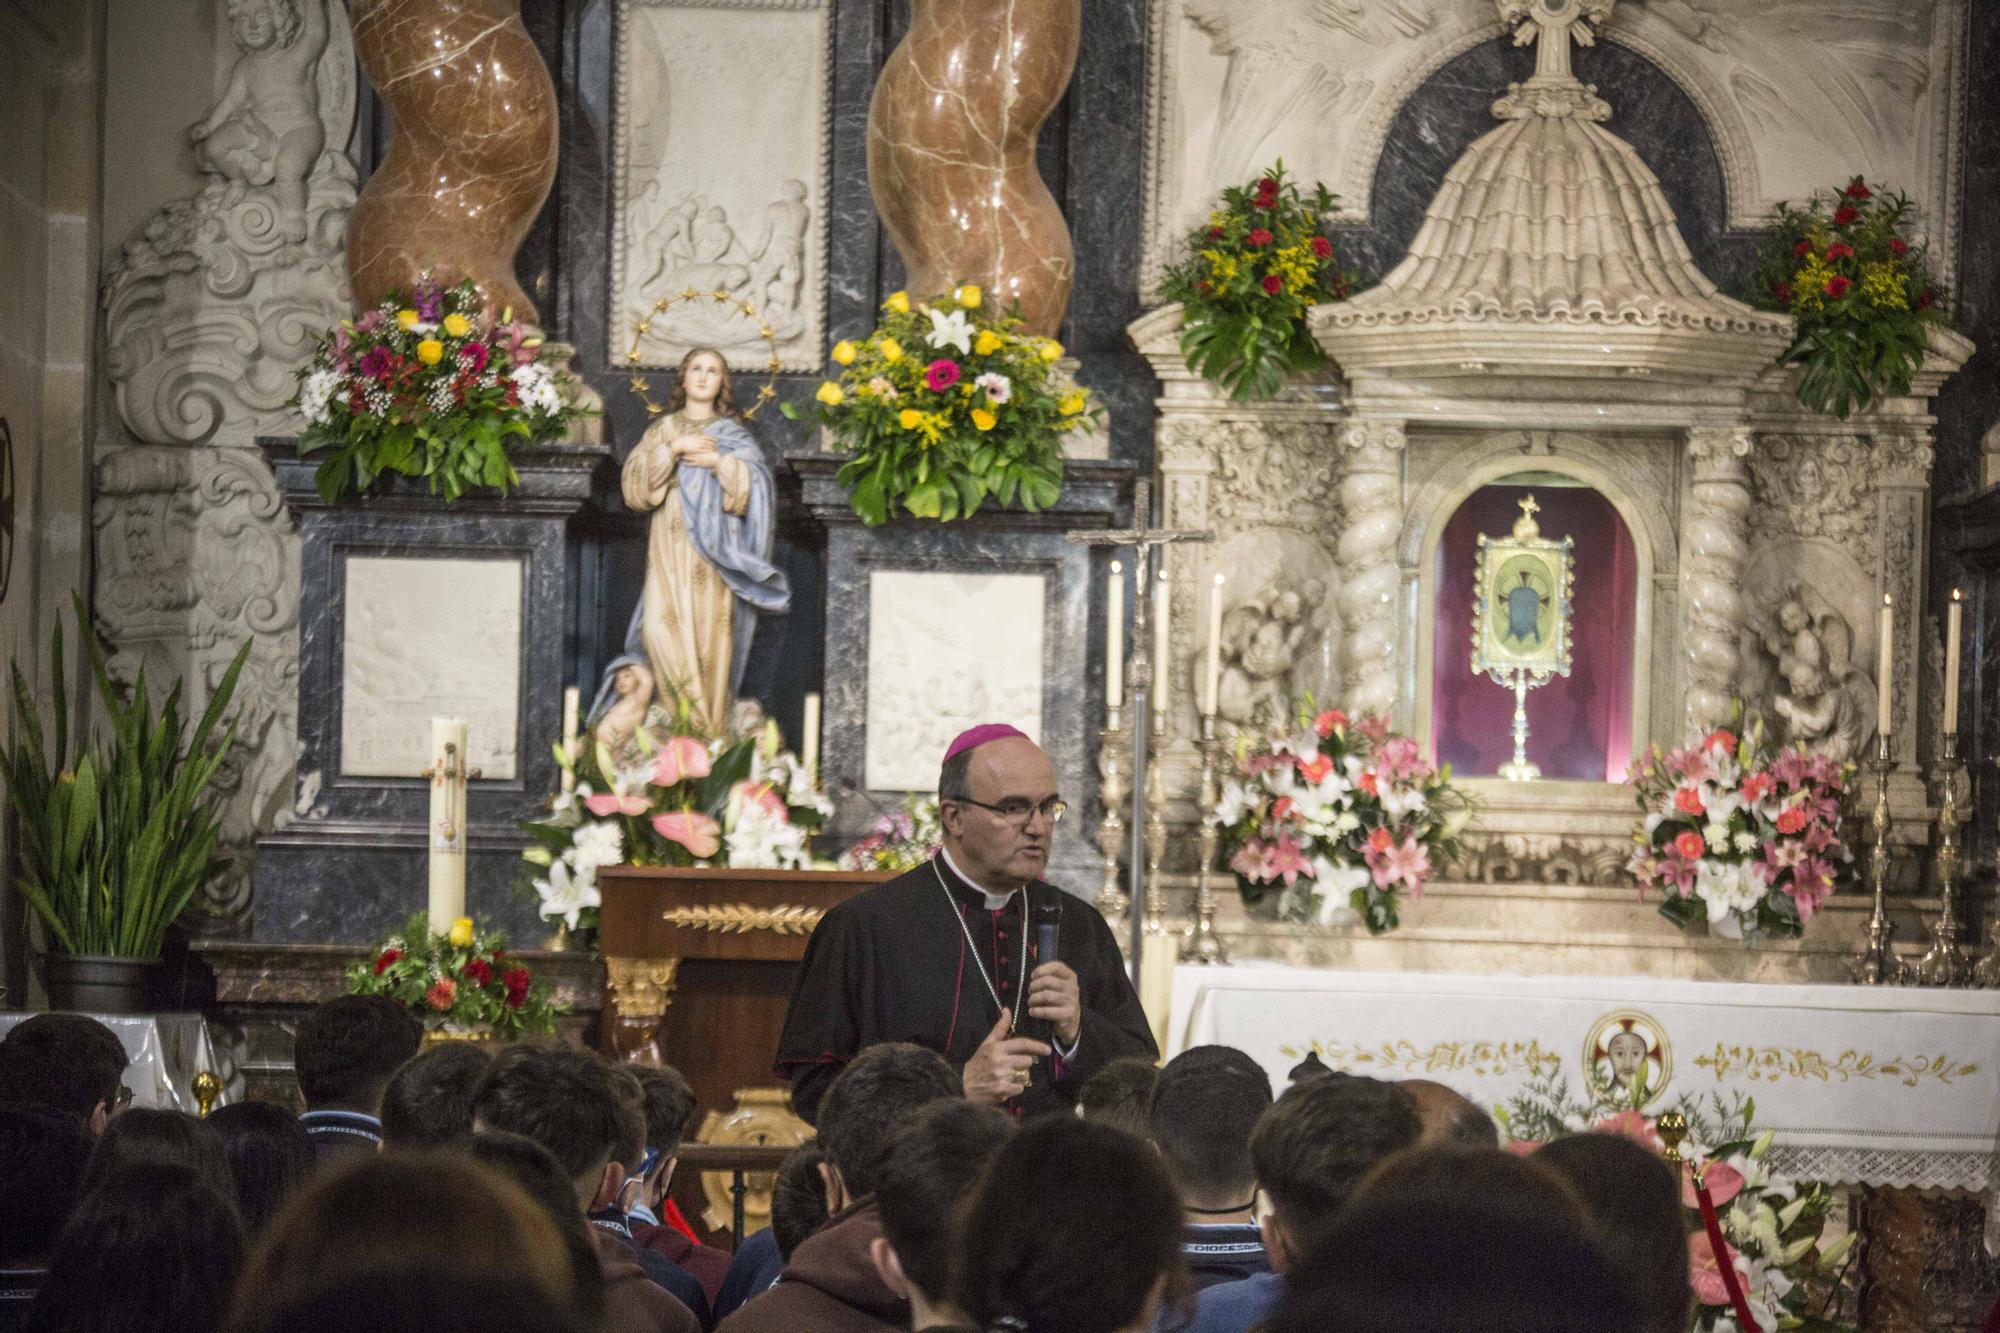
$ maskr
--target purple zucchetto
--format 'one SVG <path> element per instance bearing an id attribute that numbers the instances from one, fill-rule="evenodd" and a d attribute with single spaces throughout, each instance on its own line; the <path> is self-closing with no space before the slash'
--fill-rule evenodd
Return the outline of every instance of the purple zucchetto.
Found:
<path id="1" fill-rule="evenodd" d="M 1010 724 L 1000 723 L 988 723 L 975 726 L 960 733 L 948 746 L 943 762 L 949 762 L 957 756 L 992 741 L 1012 737 L 1031 739 L 1023 732 Z"/>

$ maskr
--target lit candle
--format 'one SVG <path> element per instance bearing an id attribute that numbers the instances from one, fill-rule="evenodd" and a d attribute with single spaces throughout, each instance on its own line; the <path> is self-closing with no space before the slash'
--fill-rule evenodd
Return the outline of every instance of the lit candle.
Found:
<path id="1" fill-rule="evenodd" d="M 1214 577 L 1208 605 L 1208 636 L 1206 646 L 1204 684 L 1202 711 L 1205 716 L 1214 716 L 1217 711 L 1219 684 L 1219 654 L 1222 614 L 1222 595 L 1224 576 L 1218 573 Z"/>
<path id="2" fill-rule="evenodd" d="M 1892 707 L 1891 682 L 1894 654 L 1894 616 L 1892 595 L 1884 593 L 1878 619 L 1878 732 L 1886 736 L 1892 729 Z"/>
<path id="3" fill-rule="evenodd" d="M 1108 586 L 1108 617 L 1106 643 L 1105 693 L 1107 708 L 1115 709 L 1122 706 L 1124 690 L 1124 587 L 1122 562 L 1113 559 L 1110 563 Z"/>
<path id="4" fill-rule="evenodd" d="M 808 775 L 816 781 L 821 722 L 821 694 L 809 693 L 805 696 L 800 756 L 801 762 Z"/>
<path id="5" fill-rule="evenodd" d="M 1948 606 L 1944 696 L 1944 731 L 1948 734 L 1956 734 L 1958 730 L 1959 684 L 1963 598 L 1962 589 L 1953 588 Z"/>
<path id="6" fill-rule="evenodd" d="M 1164 714 L 1167 707 L 1170 640 L 1170 602 L 1171 586 L 1168 570 L 1161 568 L 1155 587 L 1154 608 L 1155 624 L 1154 660 L 1151 707 L 1158 713 Z"/>
<path id="7" fill-rule="evenodd" d="M 428 841 L 428 892 L 427 913 L 429 928 L 434 934 L 448 934 L 456 921 L 465 915 L 466 837 L 466 764 L 468 725 L 463 718 L 432 718 L 431 723 L 431 754 Z"/>
<path id="8" fill-rule="evenodd" d="M 577 757 L 576 743 L 579 723 L 580 693 L 576 685 L 565 688 L 562 729 L 562 741 L 565 755 L 571 765 L 564 768 L 561 777 L 561 790 L 566 793 L 574 790 L 575 780 L 573 765 Z"/>

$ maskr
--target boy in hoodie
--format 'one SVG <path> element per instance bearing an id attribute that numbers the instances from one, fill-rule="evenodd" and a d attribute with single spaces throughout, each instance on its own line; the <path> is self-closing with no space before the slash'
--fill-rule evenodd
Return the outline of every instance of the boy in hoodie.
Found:
<path id="1" fill-rule="evenodd" d="M 829 1222 L 797 1247 L 777 1284 L 721 1322 L 718 1333 L 791 1333 L 804 1328 L 819 1333 L 880 1333 L 907 1328 L 911 1309 L 904 1296 L 883 1282 L 870 1253 L 883 1234 L 880 1212 L 873 1196 L 892 1130 L 907 1116 L 929 1104 L 962 1098 L 961 1081 L 938 1055 L 915 1044 L 879 1044 L 860 1052 L 835 1079 L 819 1108 L 818 1133 L 827 1159 L 820 1169 L 827 1192 Z"/>

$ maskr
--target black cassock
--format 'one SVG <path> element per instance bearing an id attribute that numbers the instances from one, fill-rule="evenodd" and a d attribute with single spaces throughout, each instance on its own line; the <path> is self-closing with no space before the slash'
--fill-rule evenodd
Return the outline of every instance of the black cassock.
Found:
<path id="1" fill-rule="evenodd" d="M 809 942 L 779 1045 L 775 1071 L 792 1084 L 794 1110 L 814 1123 L 821 1097 L 848 1060 L 867 1046 L 885 1042 L 913 1042 L 937 1052 L 956 1070 L 964 1067 L 999 1019 L 988 977 L 1003 1006 L 1018 1010 L 1023 961 L 1030 975 L 1038 963 L 1019 892 L 997 911 L 987 909 L 982 892 L 953 873 L 942 856 L 829 910 Z M 1102 916 L 1089 904 L 1038 880 L 1027 889 L 1032 905 L 1059 904 L 1058 957 L 1078 975 L 1083 1013 L 1078 1044 L 1069 1058 L 1038 1061 L 1029 1090 L 1006 1104 L 1019 1115 L 1071 1110 L 1083 1082 L 1116 1057 L 1136 1055 L 1157 1059 L 1157 1049 L 1114 938 Z"/>

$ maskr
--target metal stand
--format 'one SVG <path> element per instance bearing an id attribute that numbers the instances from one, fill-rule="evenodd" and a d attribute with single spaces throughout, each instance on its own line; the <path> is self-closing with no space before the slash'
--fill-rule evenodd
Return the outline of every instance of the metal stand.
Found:
<path id="1" fill-rule="evenodd" d="M 1512 781 L 1530 781 L 1540 777 L 1540 768 L 1528 761 L 1526 751 L 1529 730 L 1525 704 L 1526 694 L 1529 687 L 1528 672 L 1515 669 L 1511 674 L 1515 705 L 1512 721 L 1513 756 L 1510 762 L 1501 766 L 1497 773 L 1501 778 Z"/>
<path id="2" fill-rule="evenodd" d="M 1130 792 L 1129 764 L 1131 739 L 1120 707 L 1107 708 L 1106 726 L 1099 732 L 1100 801 L 1104 812 L 1098 828 L 1098 844 L 1102 854 L 1103 878 L 1094 900 L 1099 911 L 1109 920 L 1115 920 L 1128 910 L 1131 898 L 1124 888 L 1120 857 L 1124 849 L 1126 825 L 1124 806 Z"/>
<path id="3" fill-rule="evenodd" d="M 1889 799 L 1890 776 L 1897 767 L 1888 733 L 1877 735 L 1876 755 L 1869 765 L 1876 776 L 1876 798 L 1871 820 L 1872 844 L 1870 871 L 1874 896 L 1873 911 L 1867 928 L 1868 942 L 1852 963 L 1852 978 L 1856 985 L 1900 985 L 1909 982 L 1909 968 L 1894 952 L 1894 926 L 1887 913 L 1886 896 L 1892 866 L 1889 837 L 1892 826 Z"/>
<path id="4" fill-rule="evenodd" d="M 1199 865 L 1192 917 L 1181 935 L 1180 961 L 1204 964 L 1227 964 L 1228 958 L 1214 927 L 1213 873 L 1219 832 L 1212 819 L 1220 801 L 1218 763 L 1219 744 L 1215 715 L 1208 712 L 1201 717 L 1201 753 L 1199 823 Z"/>
<path id="5" fill-rule="evenodd" d="M 1932 934 L 1932 945 L 1915 966 L 1915 983 L 1926 986 L 1949 987 L 1966 985 L 1971 975 L 1971 963 L 1957 943 L 1959 928 L 1955 897 L 1961 866 L 1959 830 L 1966 817 L 1960 814 L 1959 789 L 1965 770 L 1957 755 L 1958 735 L 1950 732 L 1943 737 L 1941 757 L 1936 769 L 1940 792 L 1934 870 L 1942 903 Z"/>

